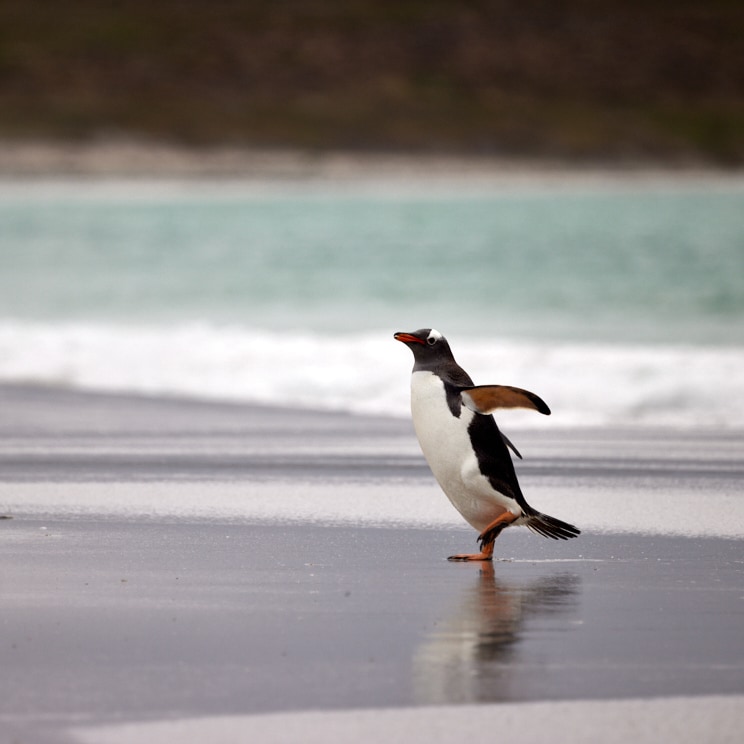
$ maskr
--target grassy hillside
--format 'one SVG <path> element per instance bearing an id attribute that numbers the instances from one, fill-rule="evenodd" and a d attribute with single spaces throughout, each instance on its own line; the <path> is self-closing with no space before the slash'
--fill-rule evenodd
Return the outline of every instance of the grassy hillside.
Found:
<path id="1" fill-rule="evenodd" d="M 221 0 L 129 0 L 107 3 L 96 0 L 5 0 L 0 6 L 0 137 L 76 139 L 114 135 L 200 144 L 219 143 L 300 147 L 435 151 L 589 158 L 651 157 L 672 160 L 693 157 L 721 163 L 744 163 L 744 4 L 739 0 L 497 0 L 478 2 L 447 0 L 351 0 L 248 2 Z"/>

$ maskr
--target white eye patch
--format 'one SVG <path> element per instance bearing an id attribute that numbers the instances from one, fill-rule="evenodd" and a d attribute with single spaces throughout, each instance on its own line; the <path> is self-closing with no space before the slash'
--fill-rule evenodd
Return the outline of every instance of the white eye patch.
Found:
<path id="1" fill-rule="evenodd" d="M 443 335 L 435 329 L 431 329 L 429 334 L 427 338 L 427 342 L 432 343 L 441 339 Z"/>

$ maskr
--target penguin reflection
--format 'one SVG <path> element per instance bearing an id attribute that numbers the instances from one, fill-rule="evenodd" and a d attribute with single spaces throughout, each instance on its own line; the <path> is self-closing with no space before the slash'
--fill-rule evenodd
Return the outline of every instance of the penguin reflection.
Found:
<path id="1" fill-rule="evenodd" d="M 430 704 L 490 702 L 510 699 L 509 689 L 524 637 L 525 624 L 530 618 L 558 614 L 571 614 L 577 609 L 580 586 L 580 577 L 566 573 L 552 574 L 522 583 L 496 579 L 493 564 L 486 563 L 481 566 L 477 583 L 466 594 L 454 613 L 436 627 L 415 654 L 413 660 L 414 694 L 419 704 Z"/>

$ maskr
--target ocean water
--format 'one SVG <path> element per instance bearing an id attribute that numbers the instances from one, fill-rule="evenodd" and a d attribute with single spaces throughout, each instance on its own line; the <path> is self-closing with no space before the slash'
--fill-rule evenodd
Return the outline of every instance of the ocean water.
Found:
<path id="1" fill-rule="evenodd" d="M 448 337 L 458 360 L 479 383 L 504 383 L 532 389 L 549 402 L 554 416 L 508 412 L 515 426 L 618 425 L 741 427 L 744 423 L 744 178 L 599 179 L 485 183 L 370 182 L 245 184 L 141 182 L 5 183 L 0 185 L 0 380 L 202 397 L 407 416 L 410 352 L 392 339 L 393 331 L 435 326 Z"/>

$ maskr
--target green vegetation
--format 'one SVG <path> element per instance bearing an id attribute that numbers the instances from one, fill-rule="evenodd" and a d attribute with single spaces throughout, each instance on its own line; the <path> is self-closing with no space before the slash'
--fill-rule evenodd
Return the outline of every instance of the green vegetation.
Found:
<path id="1" fill-rule="evenodd" d="M 736 0 L 541 0 L 473 2 L 452 0 L 384 2 L 376 0 L 257 1 L 217 0 L 66 0 L 4 0 L 0 7 L 0 137 L 76 139 L 106 136 L 123 136 L 202 144 L 219 143 L 297 147 L 435 151 L 586 158 L 692 158 L 731 164 L 744 163 L 744 4 Z"/>

